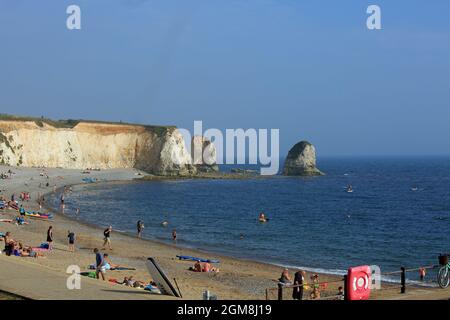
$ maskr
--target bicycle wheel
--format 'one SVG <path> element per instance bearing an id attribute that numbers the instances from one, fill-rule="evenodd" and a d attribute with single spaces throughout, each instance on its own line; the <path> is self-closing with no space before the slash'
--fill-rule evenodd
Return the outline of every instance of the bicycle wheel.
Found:
<path id="1" fill-rule="evenodd" d="M 438 283 L 441 288 L 446 288 L 449 286 L 450 282 L 450 275 L 449 268 L 446 266 L 444 266 L 440 268 L 438 274 Z"/>

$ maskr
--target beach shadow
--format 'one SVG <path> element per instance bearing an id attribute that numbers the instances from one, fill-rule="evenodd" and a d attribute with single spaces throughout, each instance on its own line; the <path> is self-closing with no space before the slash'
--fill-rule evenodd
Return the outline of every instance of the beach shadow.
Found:
<path id="1" fill-rule="evenodd" d="M 72 252 L 70 250 L 66 249 L 58 248 L 54 247 L 51 249 L 59 251 Z"/>
<path id="2" fill-rule="evenodd" d="M 80 247 L 79 250 L 93 250 L 97 247 Z"/>
<path id="3" fill-rule="evenodd" d="M 142 290 L 120 290 L 106 289 L 102 289 L 102 291 L 110 292 L 115 293 L 124 293 L 137 294 L 154 295 L 157 293 L 151 293 L 150 291 Z"/>

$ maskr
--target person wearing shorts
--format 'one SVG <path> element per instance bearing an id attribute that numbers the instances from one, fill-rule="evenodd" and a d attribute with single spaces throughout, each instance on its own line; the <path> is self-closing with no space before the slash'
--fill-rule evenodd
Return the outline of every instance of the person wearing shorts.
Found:
<path id="1" fill-rule="evenodd" d="M 104 237 L 103 250 L 107 249 L 106 248 L 106 245 L 108 245 L 109 249 L 112 250 L 111 241 L 110 237 L 112 230 L 112 226 L 109 226 L 104 232 Z"/>
<path id="2" fill-rule="evenodd" d="M 106 270 L 105 261 L 102 255 L 96 247 L 94 250 L 94 252 L 96 256 L 96 278 L 99 279 L 100 279 L 100 274 L 101 276 L 103 281 L 105 281 L 105 274 Z"/>
<path id="3" fill-rule="evenodd" d="M 75 250 L 74 244 L 75 242 L 75 233 L 70 231 L 69 229 L 68 234 L 68 245 L 69 251 L 74 252 Z"/>

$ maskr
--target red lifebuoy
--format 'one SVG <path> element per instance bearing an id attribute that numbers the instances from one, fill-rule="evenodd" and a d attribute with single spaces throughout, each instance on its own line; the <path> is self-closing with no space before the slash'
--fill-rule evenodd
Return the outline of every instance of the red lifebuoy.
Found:
<path id="1" fill-rule="evenodd" d="M 371 270 L 369 266 L 360 266 L 358 267 L 353 267 L 348 269 L 347 280 L 347 289 L 348 291 L 347 296 L 349 300 L 365 300 L 369 299 L 371 290 Z"/>

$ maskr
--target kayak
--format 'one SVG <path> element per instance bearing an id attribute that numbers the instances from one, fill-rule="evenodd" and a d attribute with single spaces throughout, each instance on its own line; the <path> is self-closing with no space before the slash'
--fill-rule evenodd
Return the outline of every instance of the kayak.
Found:
<path id="1" fill-rule="evenodd" d="M 26 212 L 25 211 L 24 216 L 32 218 L 49 219 L 51 219 L 53 216 L 51 214 L 47 214 L 36 212 Z"/>

